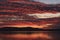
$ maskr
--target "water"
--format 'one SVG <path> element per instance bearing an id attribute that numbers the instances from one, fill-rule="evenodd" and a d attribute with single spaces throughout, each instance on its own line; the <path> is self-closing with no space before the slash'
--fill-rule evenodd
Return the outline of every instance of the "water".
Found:
<path id="1" fill-rule="evenodd" d="M 47 31 L 39 31 L 41 32 L 37 31 L 39 32 L 36 31 L 32 32 L 34 31 L 28 32 L 21 32 L 17 31 L 19 32 L 11 32 L 7 33 L 9 32 L 5 32 L 1 33 L 0 31 L 0 40 L 60 40 L 60 32 Z"/>

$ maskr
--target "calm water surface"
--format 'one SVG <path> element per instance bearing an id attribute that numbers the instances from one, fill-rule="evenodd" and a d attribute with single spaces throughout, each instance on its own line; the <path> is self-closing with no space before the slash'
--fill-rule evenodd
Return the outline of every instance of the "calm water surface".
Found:
<path id="1" fill-rule="evenodd" d="M 6 32 L 2 33 L 0 31 L 0 40 L 60 40 L 60 32 L 47 31 L 42 31 L 38 32 L 17 32 L 11 33 L 13 32 L 9 33 L 11 32 L 7 33 L 8 32 L 4 33 Z"/>

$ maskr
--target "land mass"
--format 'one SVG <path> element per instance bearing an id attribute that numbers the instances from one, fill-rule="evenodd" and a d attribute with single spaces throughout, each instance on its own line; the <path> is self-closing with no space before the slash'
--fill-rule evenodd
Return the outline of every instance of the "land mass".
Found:
<path id="1" fill-rule="evenodd" d="M 0 31 L 59 31 L 60 29 L 44 29 L 38 28 L 26 27 L 19 28 L 15 27 L 2 27 L 4 28 L 0 28 Z"/>

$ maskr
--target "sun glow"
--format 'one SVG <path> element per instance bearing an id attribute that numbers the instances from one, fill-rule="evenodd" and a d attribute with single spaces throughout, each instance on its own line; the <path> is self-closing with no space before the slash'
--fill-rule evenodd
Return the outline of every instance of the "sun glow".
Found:
<path id="1" fill-rule="evenodd" d="M 23 27 L 27 27 L 38 28 L 46 28 L 50 26 L 50 25 L 54 25 L 52 24 L 48 24 L 36 25 L 20 25 L 16 24 L 18 25 L 5 25 L 8 27 L 12 26 L 10 27 L 16 27 L 20 28 Z"/>

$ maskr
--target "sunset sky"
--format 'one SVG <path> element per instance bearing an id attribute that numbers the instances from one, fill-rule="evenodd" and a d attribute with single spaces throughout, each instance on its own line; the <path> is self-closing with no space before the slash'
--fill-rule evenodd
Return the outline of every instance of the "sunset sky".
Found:
<path id="1" fill-rule="evenodd" d="M 47 4 L 60 4 L 59 2 L 60 2 L 60 0 L 57 1 L 56 0 L 34 0 L 35 2 L 31 2 L 31 1 L 24 1 L 24 0 L 9 0 L 7 2 L 3 0 L 0 0 L 0 29 L 1 27 L 10 27 L 11 26 L 12 27 L 54 28 L 54 26 L 56 26 L 56 28 L 59 28 L 59 24 L 60 24 L 60 5 L 54 5 L 54 6 L 47 5 Z M 3 3 L 1 3 L 2 1 Z M 4 1 L 4 2 L 3 1 Z M 18 1 L 18 2 L 17 1 Z M 6 2 L 6 3 L 5 2 Z M 45 4 L 46 3 L 46 4 Z"/>

